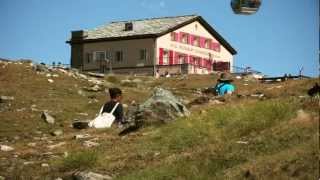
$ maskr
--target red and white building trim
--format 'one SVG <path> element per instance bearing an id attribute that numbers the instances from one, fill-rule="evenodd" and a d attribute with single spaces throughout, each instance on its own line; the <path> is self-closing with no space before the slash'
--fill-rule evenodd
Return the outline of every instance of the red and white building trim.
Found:
<path id="1" fill-rule="evenodd" d="M 227 50 L 210 32 L 197 21 L 186 25 L 174 31 L 157 38 L 156 43 L 157 50 L 156 53 L 156 63 L 158 70 L 162 73 L 167 72 L 175 74 L 183 73 L 192 74 L 206 74 L 210 73 L 214 71 L 232 71 L 233 61 L 233 57 L 232 53 Z"/>

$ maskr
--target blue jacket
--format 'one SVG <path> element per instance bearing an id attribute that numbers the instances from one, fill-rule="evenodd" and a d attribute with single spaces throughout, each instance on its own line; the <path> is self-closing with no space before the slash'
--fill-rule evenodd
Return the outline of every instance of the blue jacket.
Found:
<path id="1" fill-rule="evenodd" d="M 223 83 L 225 82 L 221 83 L 220 83 L 215 86 L 215 89 L 218 95 L 222 96 L 227 93 L 234 92 L 235 88 L 235 86 L 229 83 Z"/>

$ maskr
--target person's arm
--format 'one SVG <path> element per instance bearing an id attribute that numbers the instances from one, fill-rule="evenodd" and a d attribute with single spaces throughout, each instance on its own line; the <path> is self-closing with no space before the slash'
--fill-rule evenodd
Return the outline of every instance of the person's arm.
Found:
<path id="1" fill-rule="evenodd" d="M 119 122 L 123 122 L 124 120 L 124 115 L 123 117 L 124 112 L 123 114 L 123 108 L 122 104 L 119 104 L 115 111 L 115 116 L 117 121 Z"/>

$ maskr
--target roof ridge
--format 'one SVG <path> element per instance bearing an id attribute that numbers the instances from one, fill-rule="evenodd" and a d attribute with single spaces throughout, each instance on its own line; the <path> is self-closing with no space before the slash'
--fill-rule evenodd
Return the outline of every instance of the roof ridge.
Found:
<path id="1" fill-rule="evenodd" d="M 200 15 L 196 14 L 190 14 L 186 15 L 172 16 L 170 16 L 157 17 L 149 18 L 135 19 L 129 20 L 113 21 L 112 21 L 108 24 L 115 23 L 125 22 L 140 21 L 150 20 L 161 19 L 175 18 L 184 17 L 193 16 L 197 17 Z"/>

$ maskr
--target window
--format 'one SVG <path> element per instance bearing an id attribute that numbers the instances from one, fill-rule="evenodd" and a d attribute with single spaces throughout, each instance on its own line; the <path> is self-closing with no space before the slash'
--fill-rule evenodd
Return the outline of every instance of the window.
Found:
<path id="1" fill-rule="evenodd" d="M 112 55 L 111 51 L 106 51 L 106 61 L 110 61 L 112 59 Z"/>
<path id="2" fill-rule="evenodd" d="M 139 55 L 140 53 L 140 60 L 146 60 L 147 58 L 147 53 L 146 49 L 141 49 Z"/>
<path id="3" fill-rule="evenodd" d="M 91 63 L 92 59 L 92 55 L 94 54 L 91 53 L 86 53 L 86 61 L 84 61 L 88 64 Z"/>
<path id="4" fill-rule="evenodd" d="M 175 37 L 175 32 L 171 32 L 171 41 L 175 41 L 176 39 L 175 40 L 176 35 Z"/>
<path id="5" fill-rule="evenodd" d="M 105 51 L 97 51 L 95 52 L 94 53 L 94 61 L 98 61 L 105 60 L 106 56 Z"/>
<path id="6" fill-rule="evenodd" d="M 164 50 L 163 53 L 163 63 L 164 65 L 168 64 L 169 60 L 169 51 L 168 50 Z"/>
<path id="7" fill-rule="evenodd" d="M 210 49 L 211 40 L 210 39 L 206 39 L 205 42 L 205 48 Z"/>
<path id="8" fill-rule="evenodd" d="M 182 43 L 183 43 L 187 44 L 188 42 L 188 34 L 182 34 L 182 41 L 181 39 Z"/>
<path id="9" fill-rule="evenodd" d="M 116 51 L 115 56 L 116 56 L 115 59 L 118 63 L 119 62 L 123 61 L 123 52 L 121 51 Z"/>
<path id="10" fill-rule="evenodd" d="M 196 46 L 200 47 L 200 38 L 196 36 L 195 36 L 193 41 L 193 45 Z"/>
<path id="11" fill-rule="evenodd" d="M 178 64 L 183 64 L 187 63 L 187 55 L 183 54 L 180 54 L 179 56 L 179 60 Z"/>

